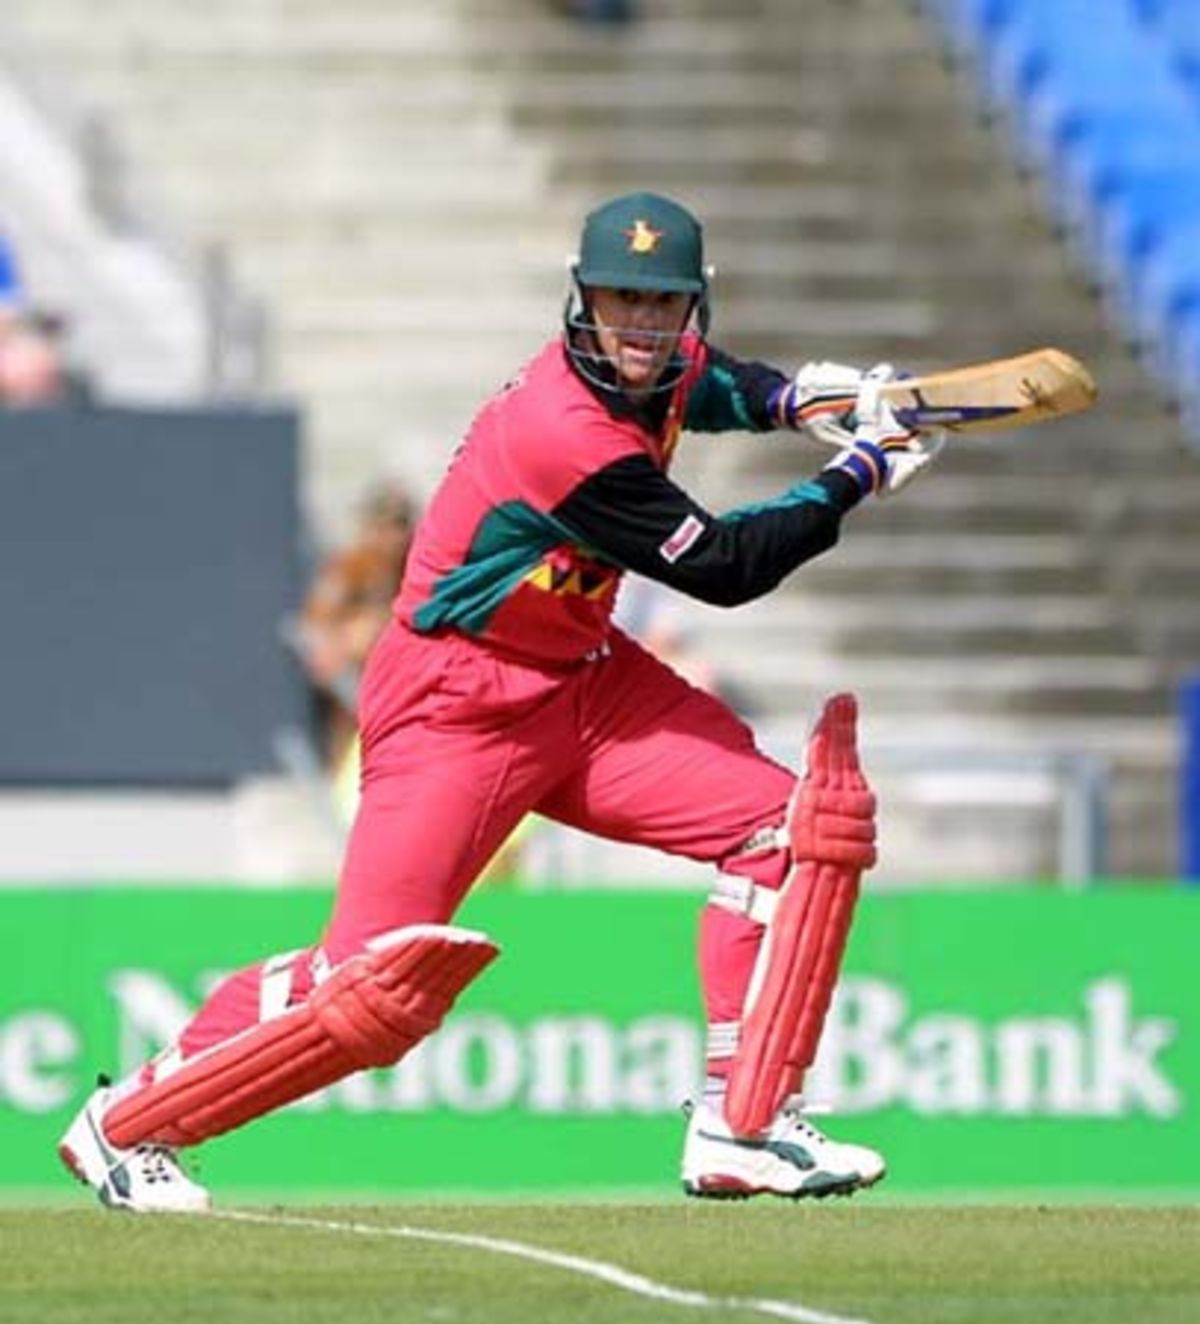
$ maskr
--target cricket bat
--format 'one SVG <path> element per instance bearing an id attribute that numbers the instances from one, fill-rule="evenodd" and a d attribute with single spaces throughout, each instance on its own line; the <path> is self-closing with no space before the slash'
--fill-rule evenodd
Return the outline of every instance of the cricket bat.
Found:
<path id="1" fill-rule="evenodd" d="M 893 381 L 882 387 L 880 394 L 892 407 L 902 425 L 914 429 L 944 428 L 957 433 L 1017 427 L 1086 410 L 1097 400 L 1097 387 L 1089 371 L 1074 356 L 1055 348 L 1041 348 L 1015 357 L 984 362 L 942 372 Z"/>

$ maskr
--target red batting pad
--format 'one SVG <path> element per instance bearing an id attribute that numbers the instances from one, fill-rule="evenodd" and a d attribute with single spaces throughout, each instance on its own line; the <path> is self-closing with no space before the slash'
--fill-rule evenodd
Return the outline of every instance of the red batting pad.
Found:
<path id="1" fill-rule="evenodd" d="M 861 871 L 875 862 L 874 800 L 860 769 L 855 742 L 856 704 L 852 695 L 837 695 L 827 703 L 809 742 L 807 773 L 798 790 L 789 821 L 796 864 L 785 883 L 760 952 L 749 1003 L 743 1012 L 739 1045 L 731 1065 L 725 1104 L 726 1119 L 736 1134 L 753 1134 L 767 1127 L 786 1098 L 797 1091 L 814 1058 L 840 968 L 859 888 Z"/>
<path id="2" fill-rule="evenodd" d="M 104 1130 L 112 1143 L 125 1148 L 148 1141 L 184 1147 L 217 1136 L 366 1067 L 392 1065 L 439 1025 L 458 995 L 500 952 L 484 935 L 448 926 L 420 925 L 385 935 L 374 948 L 346 960 L 303 1002 L 274 1019 L 260 1023 L 184 1062 L 178 1069 L 121 1100 L 104 1118 Z"/>
<path id="3" fill-rule="evenodd" d="M 765 940 L 771 947 L 760 959 L 766 959 L 765 975 L 752 1008 L 743 1018 L 740 1039 L 727 1082 L 725 1117 L 736 1134 L 753 1134 L 767 1127 L 786 1098 L 796 1092 L 815 1055 L 842 958 L 858 892 L 858 873 L 843 866 L 806 862 L 797 867 L 784 892 Z"/>

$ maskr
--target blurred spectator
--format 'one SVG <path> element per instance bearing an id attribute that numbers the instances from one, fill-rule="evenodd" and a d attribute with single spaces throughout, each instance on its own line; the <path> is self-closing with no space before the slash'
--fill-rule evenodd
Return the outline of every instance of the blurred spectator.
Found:
<path id="1" fill-rule="evenodd" d="M 7 310 L 0 319 L 0 405 L 11 408 L 42 406 L 64 403 L 76 395 L 75 379 L 67 371 L 54 323 L 39 316 Z"/>
<path id="2" fill-rule="evenodd" d="M 314 577 L 301 612 L 297 642 L 301 660 L 317 695 L 323 728 L 323 755 L 327 769 L 338 781 L 350 776 L 356 763 L 356 702 L 360 674 L 369 650 L 390 618 L 392 601 L 403 577 L 415 516 L 412 500 L 403 488 L 389 481 L 370 490 L 360 509 L 358 528 L 351 542 L 330 554 Z"/>
<path id="3" fill-rule="evenodd" d="M 0 234 L 0 407 L 16 408 L 78 403 L 90 398 L 90 388 L 85 377 L 69 365 L 64 345 L 66 327 L 62 317 L 30 307 L 12 244 Z"/>
<path id="4" fill-rule="evenodd" d="M 331 552 L 314 577 L 302 609 L 296 643 L 307 674 L 317 697 L 323 736 L 322 754 L 338 819 L 348 826 L 357 807 L 360 763 L 356 708 L 359 682 L 369 650 L 391 617 L 392 603 L 402 580 L 418 511 L 402 485 L 389 481 L 372 488 L 361 505 L 357 530 L 350 543 Z M 478 879 L 481 886 L 503 886 L 519 884 L 522 855 L 529 838 L 536 830 L 539 820 L 531 814 L 517 828 Z"/>

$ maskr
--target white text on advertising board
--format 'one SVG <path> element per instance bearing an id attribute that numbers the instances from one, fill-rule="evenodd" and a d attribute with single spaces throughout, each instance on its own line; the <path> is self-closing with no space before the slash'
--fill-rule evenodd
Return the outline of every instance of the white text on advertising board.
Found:
<path id="1" fill-rule="evenodd" d="M 1186 1103 L 1164 1060 L 1179 1031 L 1174 1018 L 1138 1012 L 1129 980 L 1113 974 L 1085 984 L 1071 1015 L 1020 1014 L 988 1021 L 957 1008 L 914 1014 L 904 988 L 881 978 L 849 977 L 839 987 L 816 1065 L 806 1084 L 807 1095 L 847 1114 L 900 1106 L 922 1114 L 1079 1117 L 1176 1116 Z M 557 1015 L 519 1024 L 497 1011 L 458 1014 L 394 1069 L 360 1074 L 297 1105 L 306 1110 L 418 1112 L 441 1108 L 480 1114 L 515 1108 L 544 1115 L 672 1113 L 695 1088 L 703 1070 L 700 1023 L 676 1014 L 649 1014 L 621 1025 L 604 1015 Z M 118 1025 L 114 1044 L 90 1044 L 68 1015 L 46 1008 L 24 1008 L 0 1020 L 0 1104 L 34 1115 L 62 1109 L 89 1089 L 98 1068 L 122 1075 L 169 1042 L 190 1015 L 193 1003 L 156 971 L 121 970 L 109 979 Z M 201 981 L 198 994 L 211 986 L 214 977 Z"/>

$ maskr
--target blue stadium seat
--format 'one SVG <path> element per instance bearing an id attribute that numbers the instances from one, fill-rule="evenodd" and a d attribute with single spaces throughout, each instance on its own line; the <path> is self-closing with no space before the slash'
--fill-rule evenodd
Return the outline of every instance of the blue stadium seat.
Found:
<path id="1" fill-rule="evenodd" d="M 1142 17 L 1148 30 L 1163 43 L 1169 60 L 1195 100 L 1200 112 L 1200 8 L 1191 0 L 1131 0 Z"/>
<path id="2" fill-rule="evenodd" d="M 1130 313 L 1133 333 L 1146 354 L 1147 363 L 1163 383 L 1173 387 L 1178 385 L 1178 374 L 1183 342 L 1190 321 L 1200 313 L 1200 221 L 1173 225 L 1132 275 L 1129 294 Z"/>
<path id="3" fill-rule="evenodd" d="M 1154 252 L 1175 229 L 1200 223 L 1200 161 L 1189 163 L 1167 162 L 1157 171 L 1144 170 L 1124 176 L 1107 196 L 1099 201 L 1091 255 L 1101 285 L 1112 292 L 1127 288 Z"/>
<path id="4" fill-rule="evenodd" d="M 1192 118 L 1188 110 L 1174 99 L 1151 102 L 1097 99 L 1093 102 L 1077 101 L 1063 106 L 1044 122 L 1048 130 L 1044 145 L 1046 157 L 1038 162 L 1052 206 L 1068 231 L 1087 229 L 1098 208 L 1103 207 L 1108 197 L 1146 168 L 1151 173 L 1168 166 L 1182 166 L 1197 160 L 1197 152 L 1189 146 L 1193 139 Z"/>
<path id="5" fill-rule="evenodd" d="M 1156 220 L 1148 216 L 1154 202 L 1149 198 L 1128 205 L 1126 240 L 1131 246 L 1134 268 L 1127 279 L 1138 300 L 1135 321 L 1144 329 L 1157 319 L 1161 321 L 1151 363 L 1181 407 L 1185 427 L 1194 440 L 1200 441 L 1200 298 L 1197 294 L 1194 252 L 1200 245 L 1200 224 L 1193 199 L 1195 184 L 1188 179 L 1173 196 L 1161 197 L 1162 212 Z M 1179 170 L 1193 170 L 1200 155 L 1200 7 L 1195 0 L 1129 0 L 1145 28 L 1161 46 L 1168 65 L 1184 90 L 1194 114 L 1189 128 L 1172 143 Z M 1132 214 L 1141 211 L 1147 213 L 1145 218 Z"/>
<path id="6" fill-rule="evenodd" d="M 1194 122 L 1194 110 L 1177 78 L 1172 74 L 1161 47 L 1132 27 L 1100 28 L 1100 35 L 1078 39 L 1074 44 L 1038 49 L 1013 76 L 1015 80 L 1006 90 L 997 82 L 997 93 L 1006 96 L 1013 108 L 1012 119 L 1019 153 L 1034 168 L 1053 171 L 1060 169 L 1077 141 L 1098 126 L 1100 132 L 1123 121 L 1158 126 L 1163 133 L 1174 133 L 1177 127 Z"/>
<path id="7" fill-rule="evenodd" d="M 974 63 L 984 101 L 1003 116 L 1019 159 L 1040 176 L 1048 203 L 1107 296 L 1109 308 L 1126 321 L 1132 337 L 1145 347 L 1149 364 L 1177 396 L 1192 399 L 1200 419 L 1200 0 L 923 0 L 945 26 L 951 44 Z"/>
<path id="8" fill-rule="evenodd" d="M 1086 221 L 1092 212 L 1104 209 L 1116 195 L 1144 178 L 1159 178 L 1200 169 L 1200 127 L 1185 109 L 1165 112 L 1159 107 L 1144 109 L 1125 106 L 1120 114 L 1089 117 L 1067 143 L 1060 176 L 1055 180 L 1055 188 L 1062 198 L 1064 215 L 1071 221 Z"/>
<path id="9" fill-rule="evenodd" d="M 1127 0 L 1023 0 L 990 33 L 985 56 L 985 91 L 997 104 L 1015 107 L 1023 103 L 1049 72 L 1088 68 L 1119 53 L 1133 42 L 1145 38 L 1144 28 L 1133 17 Z"/>

